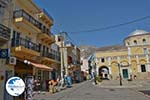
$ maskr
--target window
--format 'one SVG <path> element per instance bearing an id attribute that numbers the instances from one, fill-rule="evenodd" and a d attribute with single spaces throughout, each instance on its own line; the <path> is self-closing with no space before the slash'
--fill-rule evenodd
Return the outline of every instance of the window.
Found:
<path id="1" fill-rule="evenodd" d="M 128 43 L 127 41 L 128 47 L 130 45 L 129 41 Z"/>
<path id="2" fill-rule="evenodd" d="M 58 36 L 58 42 L 62 41 L 61 40 L 60 36 L 59 38 Z"/>
<path id="3" fill-rule="evenodd" d="M 105 62 L 105 59 L 103 58 L 101 58 L 101 62 Z"/>
<path id="4" fill-rule="evenodd" d="M 135 39 L 134 41 L 134 45 L 137 45 L 137 41 Z"/>
<path id="5" fill-rule="evenodd" d="M 147 48 L 143 48 L 143 53 L 145 54 L 149 53 L 148 52 Z"/>
<path id="6" fill-rule="evenodd" d="M 0 6 L 0 17 L 4 15 L 4 9 L 5 7 L 1 5 Z"/>
<path id="7" fill-rule="evenodd" d="M 143 41 L 143 44 L 146 44 L 146 39 L 141 40 Z"/>
<path id="8" fill-rule="evenodd" d="M 141 72 L 146 72 L 146 66 L 145 65 L 141 65 Z"/>

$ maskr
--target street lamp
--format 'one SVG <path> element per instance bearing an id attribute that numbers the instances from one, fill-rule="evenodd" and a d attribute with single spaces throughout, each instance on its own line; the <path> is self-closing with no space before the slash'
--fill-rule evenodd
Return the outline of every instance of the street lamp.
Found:
<path id="1" fill-rule="evenodd" d="M 24 60 L 24 63 L 27 65 L 29 65 L 31 62 L 27 60 Z M 28 75 L 27 66 L 26 67 L 26 77 Z"/>
<path id="2" fill-rule="evenodd" d="M 27 79 L 28 73 L 27 68 L 28 66 L 31 62 L 27 60 L 24 60 L 24 64 L 27 65 L 25 67 L 26 71 L 25 82 L 26 87 L 25 94 L 25 100 L 27 100 L 31 97 L 28 96 L 28 84 Z"/>
<path id="3" fill-rule="evenodd" d="M 63 41 L 61 41 L 61 48 L 60 46 L 61 50 L 61 87 L 63 87 L 65 82 L 64 81 L 64 73 L 65 75 L 64 70 L 64 50 Z"/>
<path id="4" fill-rule="evenodd" d="M 96 68 L 96 63 L 94 63 L 94 81 L 96 86 L 97 84 L 97 78 L 96 80 L 97 75 Z"/>
<path id="5" fill-rule="evenodd" d="M 122 86 L 122 80 L 120 68 L 122 66 L 118 63 L 119 76 L 120 86 Z"/>

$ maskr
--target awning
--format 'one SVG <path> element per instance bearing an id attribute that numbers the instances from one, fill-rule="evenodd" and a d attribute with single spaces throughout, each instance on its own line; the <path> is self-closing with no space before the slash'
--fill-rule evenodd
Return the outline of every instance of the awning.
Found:
<path id="1" fill-rule="evenodd" d="M 30 64 L 37 68 L 45 70 L 49 70 L 50 71 L 54 69 L 42 64 L 38 64 L 36 63 L 30 62 Z"/>

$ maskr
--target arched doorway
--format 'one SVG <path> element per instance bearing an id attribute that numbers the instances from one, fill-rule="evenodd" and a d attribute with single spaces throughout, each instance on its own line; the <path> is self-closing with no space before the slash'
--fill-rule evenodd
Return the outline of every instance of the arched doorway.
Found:
<path id="1" fill-rule="evenodd" d="M 109 71 L 108 67 L 104 66 L 103 66 L 99 68 L 99 75 L 101 78 L 102 79 L 108 80 L 109 78 Z"/>

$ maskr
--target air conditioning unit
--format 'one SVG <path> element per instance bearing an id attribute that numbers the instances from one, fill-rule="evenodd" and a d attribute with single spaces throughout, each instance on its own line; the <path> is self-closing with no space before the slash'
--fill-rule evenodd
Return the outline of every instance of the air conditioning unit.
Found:
<path id="1" fill-rule="evenodd" d="M 10 57 L 9 60 L 9 64 L 16 65 L 16 57 Z"/>

